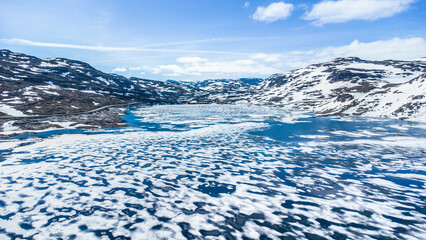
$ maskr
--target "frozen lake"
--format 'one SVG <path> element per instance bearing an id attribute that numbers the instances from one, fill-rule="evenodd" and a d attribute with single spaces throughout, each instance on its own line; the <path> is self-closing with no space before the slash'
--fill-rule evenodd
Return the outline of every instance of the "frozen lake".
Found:
<path id="1" fill-rule="evenodd" d="M 426 235 L 426 124 L 395 120 L 346 117 L 314 118 L 308 113 L 266 107 L 215 105 L 174 105 L 136 108 L 123 117 L 132 125 L 126 128 L 50 136 L 43 138 L 10 139 L 0 142 L 0 239 L 318 239 L 424 239 Z"/>

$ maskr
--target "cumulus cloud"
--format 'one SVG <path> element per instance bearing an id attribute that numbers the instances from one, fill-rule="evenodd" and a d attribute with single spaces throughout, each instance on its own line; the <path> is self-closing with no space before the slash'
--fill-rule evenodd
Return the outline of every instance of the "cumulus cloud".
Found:
<path id="1" fill-rule="evenodd" d="M 139 71 L 143 69 L 143 67 L 130 67 L 129 70 L 132 71 Z"/>
<path id="2" fill-rule="evenodd" d="M 265 58 L 261 59 L 254 56 L 252 57 L 227 61 L 212 61 L 204 58 L 190 57 L 192 58 L 182 57 L 176 59 L 177 64 L 161 65 L 154 67 L 145 67 L 146 70 L 154 74 L 160 73 L 166 76 L 173 76 L 190 75 L 195 76 L 206 75 L 210 76 L 229 75 L 267 75 L 279 72 L 280 70 L 272 65 L 274 64 L 266 63 Z"/>
<path id="3" fill-rule="evenodd" d="M 115 68 L 114 67 L 113 72 L 125 72 L 128 70 L 125 68 Z"/>
<path id="4" fill-rule="evenodd" d="M 284 2 L 280 1 L 282 2 L 278 2 L 272 3 L 265 7 L 259 6 L 256 11 L 253 15 L 252 18 L 255 20 L 269 23 L 284 19 L 285 19 L 290 16 L 294 8 L 293 4 L 288 4 Z"/>
<path id="5" fill-rule="evenodd" d="M 311 11 L 307 12 L 303 19 L 308 20 L 312 20 L 314 24 L 319 25 L 330 23 L 340 23 L 352 20 L 368 20 L 373 21 L 381 18 L 390 17 L 409 8 L 410 4 L 417 0 L 339 0 L 337 1 L 323 1 L 314 5 Z"/>
<path id="6" fill-rule="evenodd" d="M 303 54 L 311 57 L 311 62 L 325 61 L 340 57 L 345 57 L 354 56 L 369 60 L 383 60 L 387 59 L 404 60 L 412 60 L 423 56 L 426 52 L 426 41 L 420 37 L 416 37 L 412 38 L 395 38 L 388 40 L 383 40 L 363 43 L 357 40 L 355 40 L 351 43 L 347 45 L 335 47 L 329 47 L 313 51 L 301 52 L 296 53 L 296 55 L 303 56 Z"/>
<path id="7" fill-rule="evenodd" d="M 281 54 L 271 54 L 259 53 L 251 56 L 251 58 L 255 59 L 259 59 L 264 61 L 267 62 L 279 62 L 283 55 Z"/>
<path id="8" fill-rule="evenodd" d="M 265 77 L 269 76 L 270 74 L 284 72 L 294 69 L 304 67 L 310 64 L 328 61 L 341 57 L 358 57 L 368 60 L 383 60 L 388 59 L 411 60 L 424 56 L 426 52 L 426 40 L 420 37 L 412 38 L 398 38 L 369 42 L 360 42 L 358 39 L 346 45 L 329 47 L 304 51 L 296 51 L 281 53 L 259 53 L 253 54 L 245 58 L 240 58 L 232 60 L 224 61 L 211 60 L 206 58 L 196 57 L 181 57 L 177 58 L 175 63 L 166 65 L 150 66 L 144 66 L 139 68 L 154 74 L 160 74 L 165 76 L 182 77 L 195 76 L 200 80 L 214 77 L 223 78 L 232 78 L 252 76 Z"/>

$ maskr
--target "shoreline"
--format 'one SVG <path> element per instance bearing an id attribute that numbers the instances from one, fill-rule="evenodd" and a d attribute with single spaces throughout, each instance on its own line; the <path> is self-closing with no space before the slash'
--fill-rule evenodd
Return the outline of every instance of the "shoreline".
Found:
<path id="1" fill-rule="evenodd" d="M 43 117 L 39 116 L 31 118 L 20 118 L 0 119 L 0 125 L 3 125 L 4 130 L 0 132 L 0 140 L 10 139 L 18 136 L 29 135 L 36 135 L 45 132 L 54 131 L 77 130 L 100 129 L 124 127 L 128 125 L 121 117 L 129 107 L 123 106 L 124 107 L 112 106 L 106 106 L 101 109 L 97 109 L 96 111 L 74 114 L 67 114 L 47 116 Z"/>
<path id="2" fill-rule="evenodd" d="M 69 133 L 82 133 L 86 130 L 95 130 L 128 127 L 130 124 L 123 118 L 130 109 L 137 106 L 150 106 L 154 105 L 140 102 L 132 102 L 134 103 L 117 104 L 104 106 L 88 111 L 77 113 L 46 115 L 28 116 L 16 117 L 0 117 L 0 126 L 3 126 L 3 130 L 0 133 L 0 140 L 24 139 L 28 137 L 21 137 L 19 136 L 38 137 L 44 137 Z M 421 123 L 426 123 L 422 121 L 407 119 L 384 117 L 367 117 L 350 115 L 332 114 L 315 114 L 307 118 L 336 117 L 344 118 L 347 117 L 363 118 L 373 120 L 394 120 L 406 122 Z M 279 107 L 271 105 L 260 105 L 254 104 L 254 106 Z M 195 105 L 190 103 L 184 105 Z M 197 103 L 201 105 L 210 105 L 208 104 L 203 104 Z M 175 104 L 167 104 L 170 105 L 177 105 Z M 240 105 L 234 103 L 233 105 Z M 50 134 L 50 132 L 56 132 Z"/>

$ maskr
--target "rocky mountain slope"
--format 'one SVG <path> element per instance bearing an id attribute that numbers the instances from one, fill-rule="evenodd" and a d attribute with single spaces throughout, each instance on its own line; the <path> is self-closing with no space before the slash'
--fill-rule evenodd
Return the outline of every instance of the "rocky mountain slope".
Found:
<path id="1" fill-rule="evenodd" d="M 325 63 L 315 64 L 283 74 L 276 74 L 265 80 L 259 79 L 239 79 L 235 80 L 219 79 L 207 80 L 198 82 L 158 81 L 127 77 L 102 72 L 83 62 L 61 58 L 42 59 L 6 50 L 0 50 L 0 118 L 11 116 L 29 116 L 79 113 L 99 108 L 103 106 L 139 102 L 152 104 L 199 103 L 243 103 L 278 106 L 312 111 L 322 115 L 355 115 L 375 117 L 407 118 L 415 120 L 426 120 L 426 62 L 424 58 L 413 61 L 369 61 L 356 58 L 341 58 Z"/>
<path id="2" fill-rule="evenodd" d="M 41 59 L 23 54 L 12 52 L 8 50 L 0 50 L 0 116 L 20 116 L 62 114 L 73 113 L 91 110 L 102 106 L 123 103 L 135 102 L 158 103 L 181 103 L 183 97 L 193 92 L 190 86 L 174 83 L 133 78 L 127 78 L 119 75 L 104 73 L 83 62 L 61 58 Z"/>
<path id="3" fill-rule="evenodd" d="M 264 104 L 312 111 L 324 115 L 355 115 L 375 117 L 409 118 L 415 120 L 426 120 L 426 62 L 424 58 L 414 61 L 396 61 L 392 60 L 380 61 L 369 61 L 353 58 L 341 58 L 325 63 L 316 64 L 284 74 L 276 74 L 267 79 L 257 87 L 256 94 L 248 96 L 240 102 L 245 102 L 257 104 Z"/>
<path id="4" fill-rule="evenodd" d="M 201 81 L 183 82 L 178 82 L 192 88 L 193 92 L 192 96 L 188 99 L 188 103 L 216 103 L 225 104 L 237 102 L 246 99 L 250 95 L 254 94 L 256 90 L 258 85 L 264 80 L 259 78 L 242 78 L 238 79 L 210 79 Z"/>

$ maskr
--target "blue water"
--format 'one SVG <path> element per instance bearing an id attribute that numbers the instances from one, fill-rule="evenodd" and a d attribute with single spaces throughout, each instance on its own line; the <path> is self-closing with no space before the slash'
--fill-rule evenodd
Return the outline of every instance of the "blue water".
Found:
<path id="1" fill-rule="evenodd" d="M 353 118 L 357 121 L 344 121 L 335 118 L 319 117 L 314 118 L 301 118 L 297 124 L 293 124 L 278 122 L 267 122 L 271 126 L 264 130 L 253 132 L 252 134 L 271 138 L 275 140 L 286 142 L 291 142 L 310 141 L 309 138 L 303 137 L 303 135 L 309 135 L 328 136 L 327 141 L 349 141 L 353 139 L 380 139 L 386 136 L 404 135 L 412 137 L 417 137 L 422 138 L 426 137 L 424 128 L 419 127 L 415 122 L 410 122 L 392 119 L 379 119 Z M 355 136 L 340 134 L 335 134 L 336 131 L 356 132 L 365 131 L 370 131 L 376 135 Z M 400 126 L 409 127 L 409 129 L 387 128 L 385 126 Z"/>
<path id="2" fill-rule="evenodd" d="M 132 109 L 123 118 L 130 127 L 95 131 L 80 130 L 48 132 L 8 140 L 1 151 L 0 166 L 0 239 L 286 239 L 424 239 L 426 232 L 426 126 L 421 123 L 388 119 L 315 117 L 311 114 L 274 108 L 246 106 L 208 105 L 156 106 Z"/>

